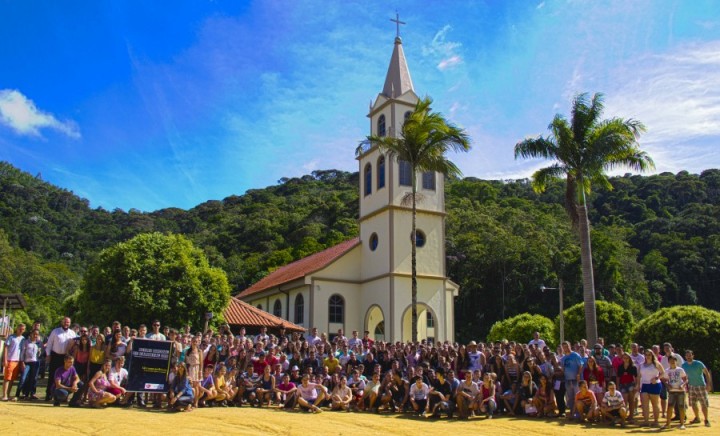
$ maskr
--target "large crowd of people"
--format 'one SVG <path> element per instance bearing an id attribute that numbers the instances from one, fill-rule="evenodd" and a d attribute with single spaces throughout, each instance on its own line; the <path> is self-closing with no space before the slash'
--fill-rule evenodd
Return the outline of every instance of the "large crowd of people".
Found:
<path id="1" fill-rule="evenodd" d="M 681 357 L 669 343 L 644 347 L 633 343 L 627 352 L 622 344 L 605 344 L 601 337 L 596 344 L 563 342 L 555 351 L 549 348 L 537 332 L 527 344 L 508 341 L 460 344 L 421 341 L 417 343 L 385 342 L 354 331 L 348 339 L 342 330 L 330 337 L 314 328 L 306 335 L 280 333 L 271 336 L 264 327 L 257 335 L 247 335 L 243 327 L 235 336 L 228 326 L 193 334 L 189 326 L 178 330 L 164 326 L 157 320 L 134 329 L 116 322 L 107 327 L 73 325 L 68 316 L 44 339 L 37 323 L 27 332 L 23 323 L 6 339 L 3 356 L 4 381 L 2 401 L 37 400 L 37 380 L 47 374 L 48 381 L 44 399 L 57 406 L 66 402 L 72 407 L 103 407 L 108 405 L 164 408 L 175 411 L 189 411 L 204 407 L 276 407 L 317 413 L 326 410 L 378 413 L 406 413 L 429 418 L 492 418 L 499 415 L 560 418 L 613 425 L 671 426 L 674 417 L 681 429 L 690 424 L 710 425 L 708 410 L 712 380 L 710 371 L 687 349 Z M 172 342 L 167 392 L 161 393 L 126 392 L 129 359 L 136 337 Z M 688 421 L 687 406 L 692 408 L 693 419 Z M 18 382 L 13 397 L 12 384 Z"/>

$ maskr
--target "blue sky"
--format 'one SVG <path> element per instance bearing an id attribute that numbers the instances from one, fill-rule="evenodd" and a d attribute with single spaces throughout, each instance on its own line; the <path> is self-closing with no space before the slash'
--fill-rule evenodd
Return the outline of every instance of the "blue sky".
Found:
<path id="1" fill-rule="evenodd" d="M 401 14 L 403 45 L 417 94 L 433 96 L 435 109 L 468 131 L 474 143 L 471 153 L 451 157 L 468 177 L 506 179 L 527 177 L 548 162 L 513 160 L 513 145 L 524 137 L 547 133 L 547 125 L 556 113 L 568 114 L 572 97 L 579 92 L 603 92 L 606 96 L 606 115 L 640 119 L 648 128 L 640 144 L 655 160 L 658 172 L 687 170 L 695 173 L 720 166 L 720 4 L 713 0 L 661 1 L 403 1 L 199 1 L 0 1 L 0 159 L 89 199 L 92 207 L 152 210 L 167 207 L 191 208 L 199 203 L 274 184 L 282 177 L 299 176 L 320 168 L 358 171 L 353 149 L 368 133 L 367 107 L 381 89 L 393 46 L 395 9 Z"/>

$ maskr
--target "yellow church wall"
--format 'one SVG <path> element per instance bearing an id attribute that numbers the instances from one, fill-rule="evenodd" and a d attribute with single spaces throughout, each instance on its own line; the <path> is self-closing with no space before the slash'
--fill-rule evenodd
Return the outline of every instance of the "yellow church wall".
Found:
<path id="1" fill-rule="evenodd" d="M 444 243 L 444 220 L 441 216 L 418 213 L 416 217 L 416 229 L 426 235 L 424 247 L 418 247 L 416 253 L 418 274 L 424 274 L 444 277 L 445 272 Z M 394 258 L 395 272 L 411 273 L 411 240 L 412 214 L 408 211 L 397 211 L 394 216 L 395 242 Z"/>
<path id="2" fill-rule="evenodd" d="M 363 222 L 360 228 L 360 236 L 362 243 L 360 248 L 361 254 L 361 260 L 354 267 L 360 266 L 360 274 L 363 279 L 371 278 L 388 273 L 390 251 L 389 214 L 379 214 L 369 218 Z M 378 238 L 378 245 L 375 251 L 370 250 L 370 240 L 373 233 L 377 234 Z"/>
<path id="3" fill-rule="evenodd" d="M 346 331 L 362 326 L 364 314 L 360 308 L 361 304 L 360 299 L 360 285 L 352 283 L 346 283 L 329 280 L 313 280 L 313 287 L 314 291 L 313 300 L 313 318 L 311 327 L 317 327 L 320 332 L 326 332 L 330 334 L 336 334 L 338 328 L 342 328 Z M 329 322 L 329 301 L 330 297 L 337 294 L 341 296 L 344 300 L 345 305 L 344 316 L 344 322 L 341 324 Z"/>
<path id="4" fill-rule="evenodd" d="M 447 313 L 445 305 L 449 303 L 448 299 L 450 295 L 445 293 L 444 279 L 434 279 L 418 278 L 418 295 L 417 300 L 419 305 L 418 312 L 418 339 L 425 339 L 429 334 L 437 340 L 446 341 L 448 333 L 444 324 L 446 319 L 443 315 Z M 404 341 L 411 339 L 411 313 L 409 309 L 411 305 L 411 277 L 396 277 L 394 285 L 395 289 L 394 293 L 395 297 L 395 312 L 398 316 L 394 319 L 395 337 Z M 425 305 L 432 312 L 434 319 L 434 329 L 428 331 L 425 316 L 421 312 L 420 305 Z"/>

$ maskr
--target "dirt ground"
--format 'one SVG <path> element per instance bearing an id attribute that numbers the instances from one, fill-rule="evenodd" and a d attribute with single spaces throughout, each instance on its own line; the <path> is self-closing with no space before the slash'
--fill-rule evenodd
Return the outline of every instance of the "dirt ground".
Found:
<path id="1" fill-rule="evenodd" d="M 586 435 L 659 433 L 657 429 L 629 426 L 625 429 L 613 428 L 603 425 L 582 425 L 561 419 L 537 419 L 498 417 L 491 420 L 475 417 L 468 421 L 423 419 L 400 414 L 380 414 L 333 412 L 328 411 L 318 414 L 246 407 L 238 408 L 205 408 L 186 413 L 177 413 L 148 409 L 124 409 L 112 407 L 104 410 L 87 408 L 73 409 L 66 406 L 54 407 L 48 402 L 0 402 L 0 435 L 60 435 L 69 434 L 92 435 L 157 435 L 161 434 L 204 435 L 210 434 L 265 435 L 361 435 L 365 436 L 386 435 L 414 435 L 429 434 L 458 436 L 467 434 L 502 435 L 520 434 L 529 435 Z M 711 428 L 693 424 L 680 434 L 696 435 L 720 435 L 720 395 L 711 395 Z"/>

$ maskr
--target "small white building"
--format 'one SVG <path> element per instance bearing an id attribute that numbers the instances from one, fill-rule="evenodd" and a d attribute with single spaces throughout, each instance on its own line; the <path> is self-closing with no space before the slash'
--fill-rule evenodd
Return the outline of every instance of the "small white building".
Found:
<path id="1" fill-rule="evenodd" d="M 411 339 L 411 209 L 402 204 L 402 198 L 411 188 L 410 172 L 406 162 L 390 161 L 376 147 L 368 147 L 358 158 L 360 177 L 360 209 L 359 218 L 360 236 L 280 268 L 237 295 L 242 300 L 296 324 L 333 335 L 341 328 L 347 333 L 354 330 L 370 332 L 371 337 L 387 341 L 407 341 Z M 426 173 L 418 175 L 418 189 L 423 198 L 417 205 L 418 339 L 454 340 L 454 298 L 460 288 L 445 275 L 445 228 L 444 179 L 442 174 Z M 383 89 L 369 109 L 371 134 L 396 136 L 400 134 L 402 124 L 418 100 L 403 51 L 401 39 L 397 36 Z"/>

